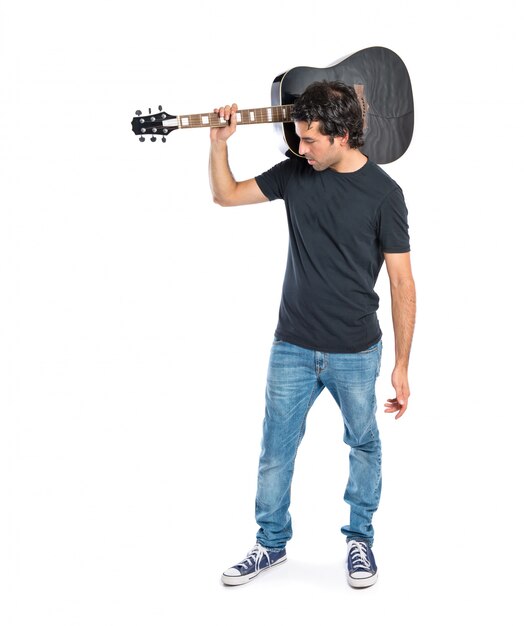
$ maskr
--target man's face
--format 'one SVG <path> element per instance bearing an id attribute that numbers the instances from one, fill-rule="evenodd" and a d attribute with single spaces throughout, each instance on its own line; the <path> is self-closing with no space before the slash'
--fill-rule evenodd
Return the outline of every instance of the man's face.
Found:
<path id="1" fill-rule="evenodd" d="M 300 140 L 299 149 L 299 153 L 307 159 L 309 164 L 317 171 L 322 171 L 329 168 L 337 170 L 337 165 L 343 156 L 347 155 L 347 144 L 341 145 L 342 137 L 335 137 L 332 144 L 329 136 L 321 134 L 318 129 L 319 121 L 313 121 L 308 129 L 308 122 L 302 121 L 295 121 L 295 130 Z"/>

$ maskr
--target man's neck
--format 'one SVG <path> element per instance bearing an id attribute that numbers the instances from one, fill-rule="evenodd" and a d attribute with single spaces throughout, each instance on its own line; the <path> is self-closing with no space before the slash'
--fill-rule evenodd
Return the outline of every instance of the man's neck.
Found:
<path id="1" fill-rule="evenodd" d="M 338 173 L 352 173 L 357 171 L 363 167 L 367 163 L 368 159 L 365 155 L 361 153 L 359 149 L 354 148 L 350 148 L 341 160 L 331 168 Z"/>

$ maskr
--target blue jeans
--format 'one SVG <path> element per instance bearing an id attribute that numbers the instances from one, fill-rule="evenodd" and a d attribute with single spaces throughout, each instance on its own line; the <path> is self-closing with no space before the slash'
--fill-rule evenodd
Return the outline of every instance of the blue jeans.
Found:
<path id="1" fill-rule="evenodd" d="M 341 409 L 344 425 L 344 441 L 350 446 L 349 463 L 350 475 L 343 499 L 350 505 L 349 525 L 341 527 L 341 532 L 349 538 L 364 539 L 373 544 L 372 517 L 378 506 L 381 489 L 381 445 L 375 417 L 376 407 L 375 384 L 380 368 L 382 341 L 359 353 L 325 353 L 300 347 L 275 339 L 271 350 L 266 391 L 266 410 L 263 427 L 263 436 L 259 467 L 256 502 L 257 540 L 268 549 L 282 549 L 292 536 L 292 524 L 289 512 L 291 484 L 297 450 L 305 432 L 307 413 L 319 395 L 326 386 Z"/>

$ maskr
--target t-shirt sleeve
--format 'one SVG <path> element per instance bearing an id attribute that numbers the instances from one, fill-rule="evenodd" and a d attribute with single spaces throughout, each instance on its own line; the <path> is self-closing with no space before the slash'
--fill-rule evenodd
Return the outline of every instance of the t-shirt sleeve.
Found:
<path id="1" fill-rule="evenodd" d="M 262 193 L 270 200 L 283 199 L 290 173 L 291 163 L 289 158 L 274 166 L 262 174 L 255 177 L 255 179 Z"/>
<path id="2" fill-rule="evenodd" d="M 410 251 L 409 227 L 407 218 L 408 212 L 402 190 L 398 187 L 388 194 L 381 204 L 378 213 L 378 239 L 383 253 L 401 253 Z"/>

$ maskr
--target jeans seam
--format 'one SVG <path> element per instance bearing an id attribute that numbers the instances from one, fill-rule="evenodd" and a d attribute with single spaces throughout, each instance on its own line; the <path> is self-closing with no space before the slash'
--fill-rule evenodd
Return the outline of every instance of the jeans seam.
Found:
<path id="1" fill-rule="evenodd" d="M 374 394 L 371 412 L 371 416 L 363 432 L 362 438 L 366 437 L 370 433 L 372 438 L 375 442 L 376 438 L 375 433 L 378 428 L 376 417 L 377 404 L 376 399 L 376 394 L 374 391 Z"/>
<path id="2" fill-rule="evenodd" d="M 307 407 L 301 420 L 301 433 L 302 433 L 300 437 L 297 441 L 293 457 L 293 465 L 295 462 L 296 458 L 300 444 L 304 435 L 305 427 L 304 427 L 307 416 L 311 408 L 313 403 L 312 399 L 314 395 L 315 389 L 314 387 L 311 392 Z"/>

